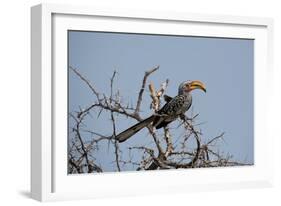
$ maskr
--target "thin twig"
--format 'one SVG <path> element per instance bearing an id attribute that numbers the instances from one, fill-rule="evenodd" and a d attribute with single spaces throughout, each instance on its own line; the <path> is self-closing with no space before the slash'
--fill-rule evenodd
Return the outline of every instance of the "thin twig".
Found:
<path id="1" fill-rule="evenodd" d="M 95 95 L 96 95 L 97 99 L 99 99 L 99 94 L 94 87 L 89 81 L 90 80 L 88 80 L 84 77 L 74 68 L 70 66 L 68 67 L 74 72 L 76 72 L 74 73 L 82 79 L 80 80 L 83 80 L 88 86 Z"/>

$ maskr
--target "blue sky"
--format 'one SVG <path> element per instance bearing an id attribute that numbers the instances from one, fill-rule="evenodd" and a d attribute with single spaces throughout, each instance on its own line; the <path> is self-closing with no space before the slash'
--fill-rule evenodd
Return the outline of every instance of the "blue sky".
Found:
<path id="1" fill-rule="evenodd" d="M 173 97 L 177 94 L 178 86 L 183 80 L 199 80 L 205 83 L 207 90 L 206 94 L 198 90 L 193 92 L 193 104 L 192 109 L 195 114 L 200 113 L 196 122 L 203 123 L 200 127 L 203 133 L 203 140 L 207 141 L 225 131 L 224 142 L 218 145 L 220 151 L 226 154 L 232 154 L 235 160 L 252 163 L 254 159 L 253 152 L 253 54 L 254 40 L 176 36 L 129 34 L 113 33 L 69 31 L 69 65 L 76 68 L 93 83 L 99 91 L 109 94 L 110 89 L 109 85 L 112 74 L 115 69 L 118 73 L 114 86 L 115 90 L 119 89 L 123 97 L 123 101 L 135 105 L 143 76 L 145 71 L 159 64 L 160 69 L 149 78 L 148 82 L 153 82 L 157 87 L 168 77 L 170 81 L 166 93 Z M 69 71 L 69 112 L 76 111 L 91 104 L 95 99 L 91 92 L 87 87 L 73 72 Z M 108 114 L 104 113 L 97 119 L 95 114 L 86 120 L 88 128 L 110 136 L 112 132 Z M 105 171 L 112 171 L 114 166 L 112 162 L 112 149 L 106 144 L 101 145 L 100 151 L 96 155 L 97 161 L 104 165 Z M 146 143 L 151 145 L 147 130 L 145 129 L 120 146 L 124 149 L 129 146 Z M 152 113 L 149 106 L 151 100 L 147 88 L 144 93 L 144 98 L 140 114 L 145 117 Z M 136 122 L 132 120 L 117 115 L 117 131 L 120 132 Z M 170 127 L 175 130 L 179 122 L 174 122 Z M 126 166 L 125 170 L 134 169 Z M 186 113 L 190 116 L 191 110 Z M 176 131 L 179 135 L 181 131 Z"/>

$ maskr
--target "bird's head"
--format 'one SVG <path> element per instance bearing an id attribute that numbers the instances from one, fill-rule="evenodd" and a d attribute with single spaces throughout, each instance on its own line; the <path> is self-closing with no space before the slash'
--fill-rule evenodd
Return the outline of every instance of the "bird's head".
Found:
<path id="1" fill-rule="evenodd" d="M 196 80 L 192 81 L 186 81 L 180 84 L 178 93 L 181 94 L 188 93 L 195 89 L 200 89 L 204 91 L 205 92 L 206 92 L 206 88 L 204 84 L 200 81 Z"/>

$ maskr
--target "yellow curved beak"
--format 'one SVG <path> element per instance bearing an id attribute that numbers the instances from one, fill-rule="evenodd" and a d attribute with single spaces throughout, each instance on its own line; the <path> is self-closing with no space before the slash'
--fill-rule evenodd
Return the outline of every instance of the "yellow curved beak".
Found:
<path id="1" fill-rule="evenodd" d="M 192 81 L 190 84 L 190 90 L 199 89 L 204 90 L 202 91 L 206 92 L 206 87 L 205 86 L 201 81 L 195 80 L 196 81 Z"/>

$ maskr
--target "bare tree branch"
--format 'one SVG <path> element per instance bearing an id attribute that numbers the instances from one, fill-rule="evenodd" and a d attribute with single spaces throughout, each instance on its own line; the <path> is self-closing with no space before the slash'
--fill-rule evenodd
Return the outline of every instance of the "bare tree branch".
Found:
<path id="1" fill-rule="evenodd" d="M 95 95 L 97 98 L 98 100 L 99 98 L 99 94 L 95 89 L 93 85 L 84 77 L 74 68 L 70 66 L 69 67 L 77 76 L 81 78 L 82 82 L 83 80 Z"/>
<path id="2" fill-rule="evenodd" d="M 115 156 L 116 164 L 118 171 L 122 171 L 121 170 L 119 162 L 119 156 L 118 149 L 119 151 L 118 142 L 119 141 L 115 140 L 114 140 L 115 152 Z M 113 86 L 114 78 L 116 74 L 116 71 L 114 71 L 114 72 L 111 79 L 110 84 L 110 92 L 111 90 L 110 97 L 110 105 L 112 104 L 113 94 Z M 114 115 L 113 111 L 111 109 L 111 116 L 113 131 L 113 135 L 114 139 L 115 139 L 116 135 L 116 127 Z"/>
<path id="3" fill-rule="evenodd" d="M 148 71 L 146 71 L 144 76 L 143 79 L 142 85 L 140 90 L 139 93 L 137 101 L 136 109 L 135 110 L 135 114 L 138 114 L 139 113 L 142 100 L 143 93 L 146 85 L 146 83 L 148 76 L 154 72 L 159 69 L 159 66 L 157 66 Z"/>
<path id="4" fill-rule="evenodd" d="M 120 90 L 114 91 L 114 82 L 118 72 L 114 71 L 110 79 L 110 94 L 107 95 L 101 91 L 97 90 L 90 81 L 81 74 L 78 69 L 71 67 L 68 68 L 87 85 L 93 94 L 94 101 L 86 107 L 78 108 L 78 111 L 71 111 L 68 116 L 75 121 L 69 127 L 68 171 L 70 174 L 77 173 L 104 172 L 103 167 L 103 162 L 98 162 L 97 154 L 100 152 L 100 148 L 104 148 L 104 144 L 108 143 L 108 150 L 111 154 L 113 167 L 112 171 L 122 171 L 132 167 L 138 170 L 148 170 L 181 168 L 210 167 L 248 165 L 247 163 L 242 163 L 234 161 L 231 155 L 225 155 L 219 152 L 217 143 L 224 139 L 225 132 L 208 140 L 207 143 L 203 143 L 202 139 L 206 139 L 200 130 L 200 124 L 196 123 L 199 113 L 190 118 L 183 114 L 180 118 L 180 122 L 176 129 L 185 131 L 180 135 L 168 127 L 163 128 L 160 132 L 156 132 L 151 124 L 147 126 L 149 134 L 153 141 L 145 142 L 141 145 L 135 145 L 123 148 L 115 139 L 118 123 L 117 119 L 119 115 L 131 119 L 138 121 L 142 121 L 143 119 L 140 114 L 141 107 L 148 77 L 159 69 L 159 65 L 145 72 L 137 98 L 135 107 L 129 105 L 131 104 L 122 102 L 122 98 Z M 155 114 L 161 107 L 161 101 L 169 102 L 172 98 L 165 94 L 169 81 L 167 78 L 157 90 L 152 82 L 148 85 L 149 93 L 151 100 L 150 108 L 153 110 L 150 112 Z M 92 114 L 98 118 L 101 115 L 108 118 L 111 127 L 108 128 L 108 133 L 98 132 L 92 128 L 88 117 L 92 118 Z M 125 156 L 122 154 L 130 154 Z"/>

